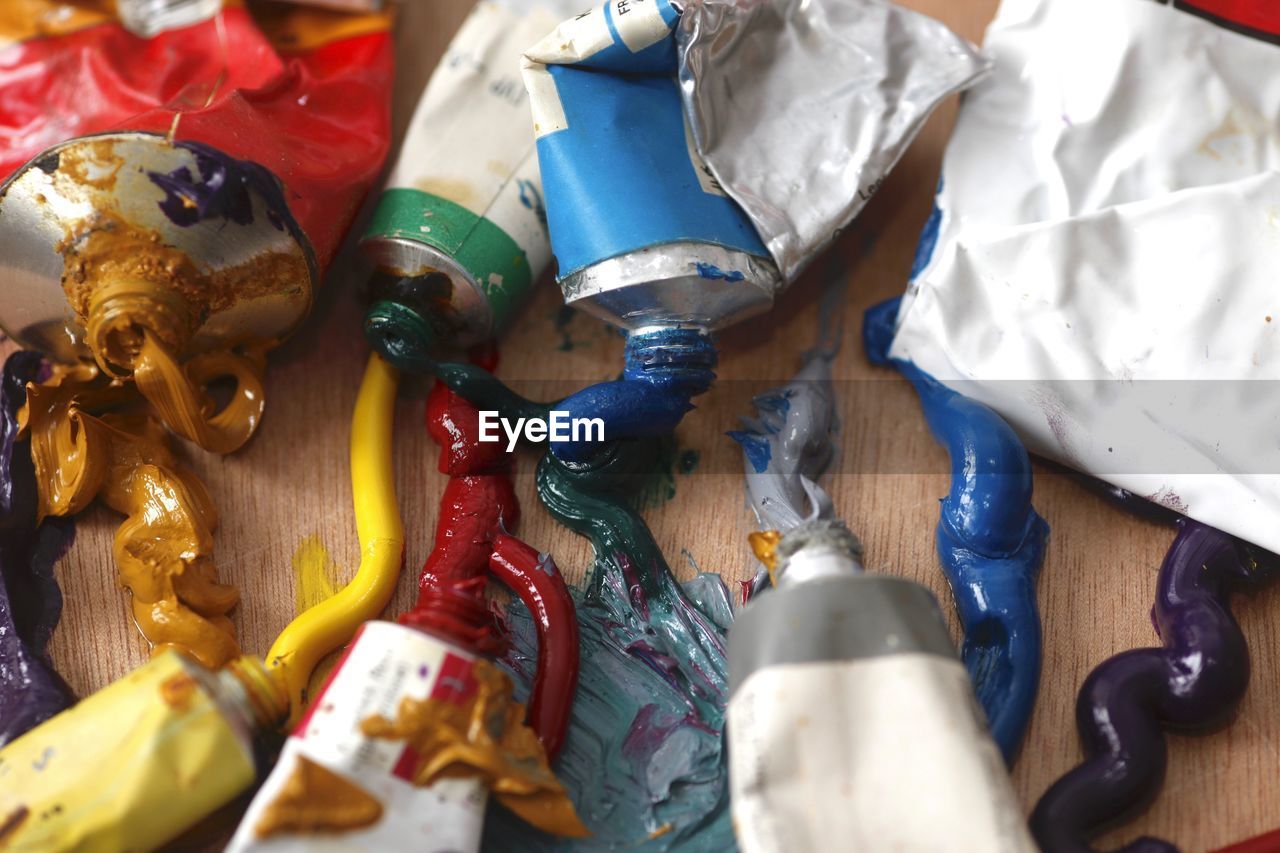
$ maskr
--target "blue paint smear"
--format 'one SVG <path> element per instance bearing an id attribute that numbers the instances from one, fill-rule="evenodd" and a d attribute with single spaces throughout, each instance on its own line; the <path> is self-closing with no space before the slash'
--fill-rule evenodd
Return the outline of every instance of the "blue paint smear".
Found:
<path id="1" fill-rule="evenodd" d="M 758 433 L 742 430 L 734 430 L 726 433 L 727 436 L 739 444 L 756 473 L 761 474 L 767 472 L 771 459 L 771 447 L 767 439 Z"/>
<path id="2" fill-rule="evenodd" d="M 682 586 L 665 569 L 659 573 L 657 594 L 645 594 L 623 564 L 602 560 L 587 592 L 574 591 L 582 644 L 581 673 L 566 743 L 554 768 L 593 836 L 566 840 L 536 831 L 494 802 L 488 808 L 482 846 L 485 852 L 526 851 L 675 850 L 714 853 L 737 850 L 730 819 L 723 726 L 727 687 L 724 637 L 733 615 L 728 593 L 718 574 L 702 574 Z M 518 698 L 527 697 L 535 670 L 537 635 L 528 609 L 515 599 L 504 616 L 511 645 L 502 665 L 514 679 Z"/>
<path id="3" fill-rule="evenodd" d="M 863 338 L 871 362 L 895 367 L 915 387 L 932 434 L 948 451 L 952 466 L 951 492 L 942 500 L 936 542 L 942 568 L 950 584 L 964 632 L 962 654 L 994 736 L 1008 762 L 1012 762 L 1025 731 L 1035 699 L 1041 668 L 1041 633 L 1034 583 L 1042 560 L 1049 527 L 1031 506 L 1032 474 L 1029 455 L 1012 428 L 993 410 L 948 388 L 911 363 L 888 356 L 901 300 L 896 298 L 872 307 L 864 316 Z"/>
<path id="4" fill-rule="evenodd" d="M 909 274 L 908 281 L 914 281 L 929 263 L 933 256 L 939 236 L 942 216 L 941 210 L 936 200 L 936 196 L 942 192 L 944 182 L 940 178 L 935 194 L 935 202 L 930 215 L 922 229 L 913 258 L 913 264 Z"/>
<path id="5" fill-rule="evenodd" d="M 710 279 L 724 280 L 728 282 L 739 282 L 745 280 L 745 274 L 737 270 L 725 271 L 712 264 L 699 261 L 696 265 L 696 271 L 701 278 Z"/>

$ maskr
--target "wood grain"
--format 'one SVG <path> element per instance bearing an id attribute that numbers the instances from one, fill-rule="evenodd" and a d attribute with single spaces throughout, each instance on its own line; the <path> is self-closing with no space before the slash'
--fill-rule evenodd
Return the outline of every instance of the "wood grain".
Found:
<path id="1" fill-rule="evenodd" d="M 265 424 L 248 448 L 225 459 L 187 448 L 187 458 L 209 486 L 222 513 L 215 557 L 223 578 L 240 586 L 244 599 L 233 615 L 244 649 L 261 654 L 294 613 L 293 553 L 302 539 L 317 533 L 337 560 L 354 572 L 357 556 L 347 465 L 348 421 L 367 351 L 359 335 L 364 274 L 348 250 L 327 281 L 316 311 L 302 331 L 272 356 Z M 869 568 L 909 576 L 930 586 L 944 603 L 949 599 L 932 546 L 938 499 L 948 487 L 946 454 L 930 439 L 911 388 L 892 373 L 869 366 L 861 350 L 858 332 L 865 307 L 902 291 L 920 228 L 929 210 L 943 147 L 956 110 L 954 101 L 936 114 L 876 198 L 831 253 L 835 268 L 850 281 L 842 319 L 846 343 L 836 371 L 843 402 L 840 465 L 828 485 L 838 508 L 865 542 Z M 1081 758 L 1074 723 L 1075 692 L 1088 670 L 1116 651 L 1156 643 L 1148 615 L 1159 565 L 1172 533 L 1114 509 L 1059 471 L 1040 464 L 1034 503 L 1053 528 L 1038 592 L 1044 618 L 1045 662 L 1039 700 L 1013 780 L 1028 811 L 1049 783 Z M 676 495 L 647 516 L 676 573 L 717 570 L 730 582 L 752 572 L 738 451 L 722 434 L 734 426 L 750 392 L 787 379 L 818 328 L 817 294 L 834 267 L 820 261 L 772 312 L 724 335 L 719 383 L 678 431 L 680 445 L 701 453 L 697 471 L 675 477 Z M 1188 850 L 1201 850 L 1279 826 L 1280 717 L 1270 710 L 1279 698 L 1280 638 L 1267 629 L 1266 612 L 1278 605 L 1274 590 L 1236 608 L 1253 651 L 1255 679 L 1238 722 L 1225 732 L 1202 738 L 1172 737 L 1168 777 L 1161 799 L 1142 819 L 1102 839 L 1108 846 L 1148 833 L 1175 840 Z M 88 693 L 144 662 L 148 653 L 130 621 L 110 557 L 110 538 L 121 518 L 94 506 L 81 519 L 74 548 L 57 568 L 67 604 L 51 649 L 58 667 L 79 694 Z M 621 366 L 621 339 L 587 316 L 564 320 L 555 286 L 545 282 L 503 344 L 503 377 L 573 387 L 613 376 Z M 403 391 L 397 416 L 395 453 L 400 503 L 408 533 L 407 562 L 390 615 L 406 609 L 431 539 L 444 480 L 435 470 L 435 450 L 423 428 L 423 386 L 414 383 Z M 470 0 L 426 0 L 409 5 L 399 28 L 401 76 L 397 99 L 397 126 L 402 128 L 417 91 L 470 4 Z M 558 526 L 536 503 L 532 483 L 533 455 L 523 457 L 518 486 L 525 510 L 520 536 L 553 554 L 572 582 L 580 582 L 590 555 L 586 542 Z M 933 15 L 977 42 L 995 9 L 995 0 L 911 0 L 906 4 Z"/>

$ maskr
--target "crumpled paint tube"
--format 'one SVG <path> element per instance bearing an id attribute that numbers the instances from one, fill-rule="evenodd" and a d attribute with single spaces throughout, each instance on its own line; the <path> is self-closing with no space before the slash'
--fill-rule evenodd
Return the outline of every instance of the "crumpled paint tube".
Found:
<path id="1" fill-rule="evenodd" d="M 729 434 L 743 449 L 748 497 L 762 530 L 750 536 L 753 551 L 768 569 L 775 586 L 749 598 L 729 636 L 730 689 L 728 731 L 734 826 L 742 849 L 751 853 L 820 850 L 834 837 L 854 849 L 1028 851 L 1034 849 L 1018 803 L 933 596 L 924 587 L 901 578 L 862 572 L 862 545 L 835 515 L 831 498 L 816 482 L 832 458 L 835 416 L 830 364 L 839 349 L 839 309 L 822 314 L 826 328 L 822 343 L 806 354 L 801 370 L 787 385 L 755 396 L 756 418 L 743 418 L 743 429 Z M 832 285 L 825 301 L 836 302 L 844 288 Z"/>
<path id="2" fill-rule="evenodd" d="M 17 441 L 17 414 L 25 399 L 25 384 L 38 379 L 45 367 L 41 355 L 23 350 L 7 357 L 0 386 L 0 747 L 68 707 L 74 700 L 70 689 L 50 664 L 45 648 L 61 614 L 62 597 L 53 573 L 53 564 L 71 544 L 75 524 L 69 519 L 49 519 L 38 525 L 36 488 L 27 441 Z"/>
<path id="3" fill-rule="evenodd" d="M 106 373 L 133 380 L 171 430 L 213 452 L 232 452 L 252 436 L 263 411 L 261 353 L 291 332 L 309 310 L 314 290 L 380 167 L 389 145 L 390 43 L 388 15 L 357 15 L 261 3 L 245 9 L 240 2 L 185 4 L 162 19 L 166 28 L 143 38 L 126 29 L 109 0 L 89 0 L 74 7 L 51 0 L 29 0 L 22 12 L 0 20 L 3 49 L 0 173 L 7 181 L 0 194 L 0 323 L 15 340 L 66 364 L 95 359 Z M 210 406 L 205 387 L 220 376 L 236 380 L 229 404 Z M 191 366 L 189 358 L 215 348 L 222 352 L 215 372 Z"/>
<path id="4" fill-rule="evenodd" d="M 1012 429 L 994 411 L 943 386 L 911 364 L 886 357 L 897 299 L 869 308 L 864 319 L 864 339 L 869 358 L 875 364 L 891 364 L 914 384 L 932 434 L 947 448 L 953 475 L 949 494 L 942 501 L 936 539 L 940 562 L 951 589 L 964 634 L 962 655 L 995 738 L 1008 762 L 1013 763 L 1036 699 L 1041 667 L 1041 631 L 1034 584 L 1050 528 L 1031 505 L 1032 473 L 1029 455 Z"/>
<path id="5" fill-rule="evenodd" d="M 1159 575 L 1152 619 L 1163 647 L 1128 651 L 1104 661 L 1086 678 L 1078 697 L 1076 718 L 1086 760 L 1054 783 L 1036 805 L 1030 824 L 1037 840 L 1047 853 L 1090 850 L 1090 838 L 1142 812 L 1156 796 L 1164 777 L 1167 755 L 1163 729 L 1199 734 L 1217 730 L 1232 719 L 1247 689 L 1250 671 L 1246 640 L 1230 610 L 1230 596 L 1237 591 L 1255 591 L 1280 575 L 1280 558 L 1189 518 L 1182 518 Z M 1161 840 L 1144 836 L 1123 848 L 1132 851 L 1167 851 L 1177 849 Z"/>
<path id="6" fill-rule="evenodd" d="M 837 92 L 824 90 L 846 120 L 798 134 L 769 123 L 769 147 L 817 142 L 811 134 L 827 132 L 823 146 L 840 147 L 850 134 L 860 141 L 845 147 L 837 170 L 846 180 L 837 191 L 855 195 L 858 182 L 892 163 L 939 100 L 973 80 L 986 66 L 968 45 L 934 23 L 893 6 L 871 3 L 883 27 L 867 26 L 843 15 L 828 14 L 827 3 L 778 2 L 779 19 L 720 3 L 696 4 L 687 13 L 696 18 L 707 5 L 728 19 L 723 28 L 746 27 L 765 46 L 744 52 L 757 60 L 704 56 L 702 42 L 679 44 L 686 34 L 679 6 L 668 0 L 608 2 L 566 22 L 525 52 L 524 75 L 532 110 L 552 248 L 565 301 L 627 331 L 623 379 L 594 386 L 555 403 L 570 418 L 601 418 L 605 440 L 670 433 L 713 381 L 717 355 L 711 332 L 768 308 L 786 281 L 761 238 L 766 223 L 752 220 L 722 188 L 700 154 L 686 115 L 696 115 L 696 89 L 730 80 L 753 82 L 752 109 L 781 109 L 813 84 L 811 69 L 793 60 L 795 40 L 839 51 L 857 43 L 857 70 L 841 62 L 848 75 Z M 806 225 L 824 234 L 807 245 L 805 258 L 788 260 L 788 271 L 796 271 L 856 213 L 860 204 L 846 198 Z M 602 449 L 589 438 L 551 441 L 552 451 L 568 462 L 586 462 Z M 420 364 L 427 350 L 421 333 L 401 346 Z M 793 195 L 788 210 L 810 209 L 802 193 Z M 764 142 L 747 134 L 740 141 L 743 149 Z M 701 117 L 709 138 L 714 118 Z M 628 199 L 625 216 L 617 212 L 620 198 Z M 702 59 L 680 65 L 690 54 Z"/>
<path id="7" fill-rule="evenodd" d="M 950 388 L 991 406 L 1033 451 L 1275 552 L 1280 550 L 1280 449 L 1275 440 L 1274 380 L 1280 375 L 1280 315 L 1274 273 L 1280 261 L 1272 212 L 1280 202 L 1280 49 L 1280 4 L 1225 0 L 1004 0 L 984 42 L 995 61 L 995 72 L 965 96 L 944 159 L 935 212 L 918 253 L 918 268 L 898 310 L 889 356 L 910 362 Z"/>

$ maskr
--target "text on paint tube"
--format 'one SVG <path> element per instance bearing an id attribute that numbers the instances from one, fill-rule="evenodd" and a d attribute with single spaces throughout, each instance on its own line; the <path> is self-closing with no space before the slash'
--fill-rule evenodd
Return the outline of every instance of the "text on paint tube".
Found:
<path id="1" fill-rule="evenodd" d="M 479 442 L 500 442 L 505 434 L 507 442 L 507 451 L 512 453 L 522 436 L 527 441 L 534 443 L 546 441 L 604 441 L 604 421 L 600 418 L 587 418 L 571 417 L 569 411 L 551 410 L 546 418 L 531 417 L 512 420 L 501 417 L 497 411 L 481 410 L 479 414 Z"/>

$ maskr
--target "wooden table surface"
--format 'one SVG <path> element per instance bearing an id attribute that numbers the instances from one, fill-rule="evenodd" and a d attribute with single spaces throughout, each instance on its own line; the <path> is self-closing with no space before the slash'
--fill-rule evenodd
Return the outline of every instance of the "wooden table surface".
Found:
<path id="1" fill-rule="evenodd" d="M 646 515 L 675 572 L 717 571 L 730 583 L 755 570 L 745 537 L 750 530 L 737 447 L 723 435 L 746 409 L 748 393 L 787 380 L 818 327 L 817 295 L 834 269 L 849 282 L 843 315 L 844 347 L 835 370 L 843 408 L 838 467 L 826 483 L 839 511 L 864 541 L 868 569 L 905 575 L 932 587 L 950 615 L 949 595 L 933 548 L 939 498 L 948 491 L 947 455 L 929 436 L 911 387 L 891 372 L 868 365 L 858 335 L 864 308 L 902 291 L 956 108 L 954 99 L 938 111 L 874 200 L 824 261 L 782 297 L 774 311 L 724 334 L 718 384 L 680 426 L 679 445 L 701 453 L 695 472 L 676 476 L 675 496 Z M 223 459 L 186 447 L 189 463 L 206 481 L 222 515 L 214 556 L 223 579 L 240 586 L 243 601 L 232 614 L 243 648 L 261 655 L 295 612 L 294 554 L 307 537 L 318 537 L 334 558 L 342 581 L 354 571 L 358 557 L 346 461 L 349 418 L 367 352 L 359 333 L 363 274 L 347 249 L 304 329 L 272 356 L 265 423 L 247 449 Z M 1045 647 L 1040 697 L 1013 778 L 1027 811 L 1052 780 L 1081 759 L 1073 716 L 1077 688 L 1091 668 L 1118 651 L 1157 642 L 1148 616 L 1158 568 L 1173 533 L 1113 508 L 1062 473 L 1037 463 L 1034 504 L 1053 528 L 1039 583 Z M 1171 737 L 1168 777 L 1160 799 L 1143 818 L 1100 840 L 1109 847 L 1147 833 L 1175 840 L 1187 850 L 1202 850 L 1280 826 L 1280 716 L 1272 708 L 1279 698 L 1280 644 L 1266 617 L 1280 602 L 1273 590 L 1235 606 L 1253 653 L 1254 681 L 1239 718 L 1229 730 L 1207 737 Z M 56 664 L 79 695 L 87 694 L 146 661 L 148 652 L 130 620 L 110 556 L 110 538 L 122 518 L 96 505 L 80 518 L 74 547 L 56 570 L 67 601 L 51 650 Z M 553 380 L 567 388 L 613 377 L 621 365 L 622 340 L 587 315 L 563 316 L 559 291 L 548 282 L 541 287 L 503 343 L 502 377 L 517 380 Z M 407 561 L 389 616 L 406 610 L 433 534 L 444 477 L 435 471 L 436 450 L 423 429 L 423 387 L 404 388 L 397 413 L 395 448 L 398 493 L 407 533 Z M 401 129 L 419 88 L 473 0 L 412 0 L 398 30 L 401 63 L 396 125 Z M 517 488 L 525 510 L 520 537 L 555 556 L 571 583 L 580 583 L 591 556 L 587 542 L 557 525 L 535 501 L 531 452 L 522 458 Z M 979 43 L 997 0 L 907 0 L 907 5 L 938 18 Z"/>

